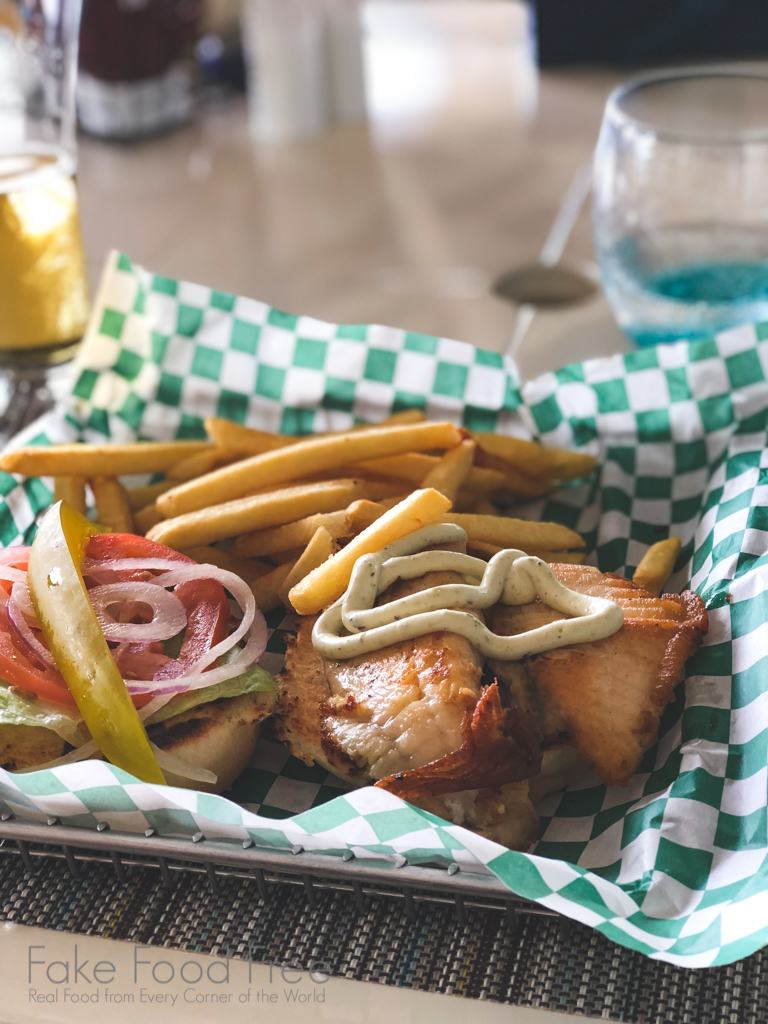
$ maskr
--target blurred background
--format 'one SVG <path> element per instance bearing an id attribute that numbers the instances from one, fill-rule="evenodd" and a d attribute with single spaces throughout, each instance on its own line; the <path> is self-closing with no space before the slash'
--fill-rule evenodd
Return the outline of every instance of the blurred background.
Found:
<path id="1" fill-rule="evenodd" d="M 83 238 L 92 290 L 108 250 L 116 247 L 153 271 L 257 298 L 285 310 L 338 322 L 379 322 L 459 339 L 501 352 L 513 347 L 524 379 L 576 359 L 629 348 L 598 291 L 588 287 L 564 296 L 580 300 L 545 309 L 533 317 L 493 289 L 501 274 L 537 261 L 549 235 L 557 258 L 589 278 L 595 274 L 588 204 L 588 172 L 608 92 L 635 68 L 691 61 L 740 59 L 759 63 L 768 43 L 768 11 L 748 0 L 393 0 L 84 0 L 80 36 L 78 183 Z"/>

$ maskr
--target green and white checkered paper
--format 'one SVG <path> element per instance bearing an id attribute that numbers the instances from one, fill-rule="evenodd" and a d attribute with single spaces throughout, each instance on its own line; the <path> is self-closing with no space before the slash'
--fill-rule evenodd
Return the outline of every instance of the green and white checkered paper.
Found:
<path id="1" fill-rule="evenodd" d="M 267 738 L 228 798 L 143 784 L 104 762 L 89 762 L 23 775 L 0 774 L 0 804 L 27 818 L 57 815 L 64 823 L 88 828 L 106 820 L 113 828 L 253 839 L 256 844 L 380 858 L 389 863 L 458 863 L 464 870 L 496 873 L 513 891 L 596 928 L 616 942 L 663 960 L 691 967 L 730 963 L 768 942 L 768 327 L 741 327 L 704 343 L 676 344 L 571 366 L 521 386 L 510 361 L 461 343 L 377 326 L 338 326 L 281 313 L 264 304 L 151 274 L 115 253 L 108 264 L 66 402 L 15 443 L 202 437 L 202 418 L 213 413 L 271 430 L 307 432 L 339 428 L 414 405 L 469 427 L 515 434 L 598 454 L 600 469 L 589 482 L 566 488 L 524 513 L 562 521 L 585 534 L 594 561 L 602 570 L 631 574 L 649 544 L 672 533 L 684 542 L 671 589 L 692 585 L 707 603 L 711 626 L 706 644 L 687 665 L 687 677 L 663 716 L 659 737 L 627 788 L 606 788 L 594 774 L 543 802 L 541 836 L 533 854 L 514 853 L 373 788 L 349 791 L 319 768 L 307 768 Z M 52 497 L 44 482 L 0 475 L 0 543 L 30 540 L 36 515 Z M 280 666 L 280 639 L 275 632 L 265 667 Z"/>

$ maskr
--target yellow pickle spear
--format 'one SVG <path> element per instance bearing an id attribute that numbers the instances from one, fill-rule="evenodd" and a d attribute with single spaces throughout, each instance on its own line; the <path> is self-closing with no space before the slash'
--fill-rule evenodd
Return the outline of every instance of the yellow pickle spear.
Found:
<path id="1" fill-rule="evenodd" d="M 51 654 L 74 698 L 85 723 L 103 755 L 116 766 L 146 782 L 164 784 L 165 779 L 153 752 L 145 730 L 93 612 L 82 576 L 81 566 L 89 537 L 101 530 L 65 502 L 60 501 L 49 509 L 41 521 L 30 552 L 27 580 L 30 596 Z"/>

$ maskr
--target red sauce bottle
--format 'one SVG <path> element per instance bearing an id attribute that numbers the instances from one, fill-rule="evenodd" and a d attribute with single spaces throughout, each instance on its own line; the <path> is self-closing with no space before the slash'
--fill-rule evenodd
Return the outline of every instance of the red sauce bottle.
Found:
<path id="1" fill-rule="evenodd" d="M 194 72 L 193 49 L 198 37 L 202 0 L 83 0 L 77 97 L 79 122 L 86 132 L 108 138 L 123 139 L 137 138 L 163 131 L 188 119 L 192 113 L 194 93 Z"/>

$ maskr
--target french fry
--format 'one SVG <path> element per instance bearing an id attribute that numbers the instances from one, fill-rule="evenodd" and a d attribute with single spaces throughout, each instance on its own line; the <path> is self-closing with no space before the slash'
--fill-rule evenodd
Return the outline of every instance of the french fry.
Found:
<path id="1" fill-rule="evenodd" d="M 484 468 L 491 469 L 504 475 L 510 467 L 511 464 L 507 462 L 495 455 L 488 452 L 478 444 L 476 452 L 475 461 L 476 465 Z"/>
<path id="2" fill-rule="evenodd" d="M 277 553 L 305 547 L 319 528 L 323 527 L 335 538 L 348 535 L 351 530 L 347 508 L 327 513 L 318 513 L 278 527 L 256 531 L 238 536 L 235 540 L 232 550 L 236 556 L 273 556 Z"/>
<path id="3" fill-rule="evenodd" d="M 349 582 L 352 570 L 357 559 L 364 554 L 377 551 L 388 544 L 439 520 L 450 507 L 450 502 L 439 492 L 432 489 L 414 491 L 403 501 L 388 511 L 323 564 L 311 572 L 291 589 L 289 597 L 294 609 L 301 614 L 314 614 L 330 604 L 343 594 Z"/>
<path id="4" fill-rule="evenodd" d="M 503 478 L 494 489 L 496 495 L 506 496 L 511 499 L 522 498 L 533 500 L 552 492 L 557 487 L 557 483 L 543 476 L 538 477 L 520 469 L 498 457 L 488 453 L 478 446 L 475 457 L 478 470 L 485 473 L 499 474 Z M 466 486 L 467 491 L 471 490 L 471 479 Z"/>
<path id="5" fill-rule="evenodd" d="M 126 488 L 126 492 L 130 507 L 134 512 L 154 503 L 159 496 L 175 484 L 167 480 L 163 480 L 156 483 Z"/>
<path id="6" fill-rule="evenodd" d="M 409 452 L 396 457 L 387 457 L 364 461 L 354 466 L 354 472 L 360 472 L 378 477 L 388 477 L 417 486 L 423 486 L 423 480 L 439 465 L 440 457 L 420 452 Z M 507 465 L 503 471 L 472 465 L 465 481 L 465 488 L 485 494 L 504 489 L 507 483 Z"/>
<path id="7" fill-rule="evenodd" d="M 473 464 L 465 482 L 465 489 L 474 493 L 479 496 L 497 493 L 506 488 L 508 481 L 508 475 L 499 471 Z"/>
<path id="8" fill-rule="evenodd" d="M 355 465 L 354 471 L 367 475 L 389 478 L 419 486 L 426 475 L 434 469 L 439 462 L 437 457 L 418 452 L 407 452 L 397 456 L 390 456 L 364 461 Z"/>
<path id="9" fill-rule="evenodd" d="M 166 475 L 168 480 L 178 482 L 190 480 L 209 472 L 225 461 L 231 461 L 231 457 L 228 453 L 216 448 L 195 453 L 183 459 L 170 468 Z"/>
<path id="10" fill-rule="evenodd" d="M 321 526 L 316 531 L 301 555 L 295 562 L 278 591 L 280 598 L 286 607 L 290 608 L 289 595 L 290 590 L 302 580 L 313 570 L 325 563 L 338 549 L 336 542 L 327 529 Z"/>
<path id="11" fill-rule="evenodd" d="M 279 565 L 287 563 L 294 564 L 302 555 L 306 545 L 301 545 L 288 550 L 281 551 L 273 553 L 270 557 L 271 562 L 275 565 Z"/>
<path id="12" fill-rule="evenodd" d="M 532 548 L 525 551 L 526 554 L 536 556 L 549 563 L 582 564 L 586 561 L 586 556 L 583 552 L 555 551 Z M 479 541 L 467 541 L 467 552 L 473 556 L 488 560 L 504 549 L 500 546 Z"/>
<path id="13" fill-rule="evenodd" d="M 54 478 L 54 501 L 64 500 L 83 515 L 86 515 L 87 508 L 85 487 L 86 483 L 85 477 L 79 476 L 64 476 Z"/>
<path id="14" fill-rule="evenodd" d="M 473 433 L 472 436 L 482 450 L 501 459 L 521 471 L 530 475 L 560 480 L 574 479 L 589 475 L 597 464 L 597 460 L 592 456 L 560 449 L 545 447 L 536 443 L 494 433 Z"/>
<path id="15" fill-rule="evenodd" d="M 498 545 L 472 539 L 468 537 L 466 544 L 467 553 L 471 555 L 485 560 L 489 560 L 496 554 L 505 549 Z"/>
<path id="16" fill-rule="evenodd" d="M 442 493 L 454 504 L 460 489 L 466 481 L 472 466 L 476 447 L 475 441 L 466 440 L 456 447 L 447 451 L 442 457 L 438 463 L 427 475 L 421 485 L 426 488 L 434 488 Z"/>
<path id="17" fill-rule="evenodd" d="M 361 499 L 352 503 L 346 510 L 350 518 L 350 530 L 352 534 L 358 533 L 369 526 L 382 515 L 386 511 L 386 507 L 381 503 L 372 501 L 367 499 Z"/>
<path id="18" fill-rule="evenodd" d="M 316 511 L 332 511 L 344 507 L 361 496 L 364 485 L 358 481 L 344 479 L 285 488 L 242 498 L 204 508 L 165 520 L 153 527 L 147 534 L 148 538 L 180 550 L 208 544 L 254 530 L 275 526 L 296 520 Z"/>
<path id="19" fill-rule="evenodd" d="M 205 421 L 206 432 L 222 450 L 240 454 L 256 454 L 298 443 L 303 438 L 276 434 L 244 426 L 219 417 L 208 417 Z M 425 421 L 425 413 L 421 410 L 413 408 L 400 411 L 387 417 L 377 424 L 361 423 L 349 429 L 355 431 L 365 430 L 383 426 L 404 425 Z M 317 436 L 332 436 L 335 432 L 316 435 Z"/>
<path id="20" fill-rule="evenodd" d="M 111 477 L 100 476 L 91 479 L 89 483 L 95 500 L 98 521 L 114 533 L 135 533 L 133 517 L 124 487 L 119 481 Z"/>
<path id="21" fill-rule="evenodd" d="M 549 480 L 542 477 L 538 478 L 517 471 L 514 467 L 508 466 L 504 475 L 504 484 L 494 492 L 502 496 L 506 494 L 513 498 L 521 498 L 529 500 L 533 500 L 544 496 L 556 489 L 556 484 Z"/>
<path id="22" fill-rule="evenodd" d="M 281 605 L 281 599 L 279 595 L 279 590 L 293 567 L 291 562 L 278 566 L 268 573 L 253 580 L 249 584 L 254 596 L 256 604 L 263 613 Z"/>
<path id="23" fill-rule="evenodd" d="M 377 503 L 387 510 L 391 509 L 406 499 L 410 492 L 406 491 L 389 498 L 381 498 Z"/>
<path id="24" fill-rule="evenodd" d="M 633 576 L 633 582 L 655 597 L 660 595 L 672 572 L 681 548 L 681 540 L 677 537 L 671 537 L 650 546 L 641 560 Z"/>
<path id="25" fill-rule="evenodd" d="M 155 504 L 153 503 L 134 512 L 133 515 L 134 526 L 138 532 L 144 535 L 154 526 L 163 521 L 163 517 L 159 512 Z"/>
<path id="26" fill-rule="evenodd" d="M 0 456 L 0 469 L 9 473 L 17 473 L 29 476 L 56 476 L 79 475 L 91 479 L 95 477 L 117 477 L 126 475 L 164 472 L 186 457 L 212 447 L 209 442 L 180 441 L 170 442 L 155 442 L 150 441 L 125 444 L 99 444 L 77 443 L 43 446 L 33 446 L 8 452 Z"/>
<path id="27" fill-rule="evenodd" d="M 502 548 L 558 550 L 584 547 L 584 540 L 579 534 L 557 523 L 523 520 L 510 518 L 465 514 L 451 514 L 443 517 L 442 521 L 455 523 L 465 529 L 470 540 L 495 544 Z"/>
<path id="28" fill-rule="evenodd" d="M 381 502 L 383 500 L 400 496 L 403 492 L 403 483 L 392 480 L 373 480 L 369 479 L 364 481 L 365 493 L 368 499 L 375 503 Z"/>
<path id="29" fill-rule="evenodd" d="M 259 560 L 235 557 L 232 553 L 210 546 L 197 546 L 182 552 L 200 564 L 212 564 L 241 577 L 247 582 L 271 572 L 273 568 L 268 562 Z"/>
<path id="30" fill-rule="evenodd" d="M 426 418 L 423 410 L 415 408 L 409 408 L 391 414 L 382 420 L 382 425 L 405 424 L 423 422 Z"/>
<path id="31" fill-rule="evenodd" d="M 220 449 L 230 455 L 243 456 L 259 454 L 299 443 L 305 438 L 297 436 L 279 435 L 234 423 L 218 417 L 210 417 L 205 420 L 206 431 Z M 420 422 L 425 419 L 424 413 L 415 409 L 408 409 L 388 417 L 378 424 L 359 424 L 349 429 L 355 432 L 383 426 L 404 425 Z M 329 437 L 340 432 L 329 432 L 313 436 L 318 437 Z M 177 475 L 174 479 L 183 479 Z"/>
<path id="32" fill-rule="evenodd" d="M 285 447 L 298 442 L 300 438 L 290 436 L 273 434 L 265 431 L 247 427 L 219 417 L 209 417 L 204 420 L 205 429 L 220 451 L 235 455 L 253 455 Z"/>
<path id="33" fill-rule="evenodd" d="M 472 507 L 465 510 L 476 514 L 496 516 L 500 515 L 500 509 L 495 504 L 485 497 L 475 500 Z"/>
<path id="34" fill-rule="evenodd" d="M 160 496 L 157 507 L 168 518 L 239 498 L 257 488 L 304 478 L 335 467 L 345 467 L 368 458 L 400 454 L 413 450 L 443 449 L 455 447 L 462 439 L 462 433 L 451 424 L 426 422 L 411 425 L 373 428 L 369 430 L 314 438 L 248 458 L 176 487 Z"/>
<path id="35" fill-rule="evenodd" d="M 288 551 L 308 544 L 317 529 L 322 526 L 336 539 L 358 533 L 382 515 L 386 509 L 380 504 L 363 499 L 354 502 L 345 509 L 328 513 L 318 513 L 279 527 L 257 531 L 237 537 L 232 548 L 233 554 L 239 557 L 258 556 L 272 556 L 278 552 Z"/>

